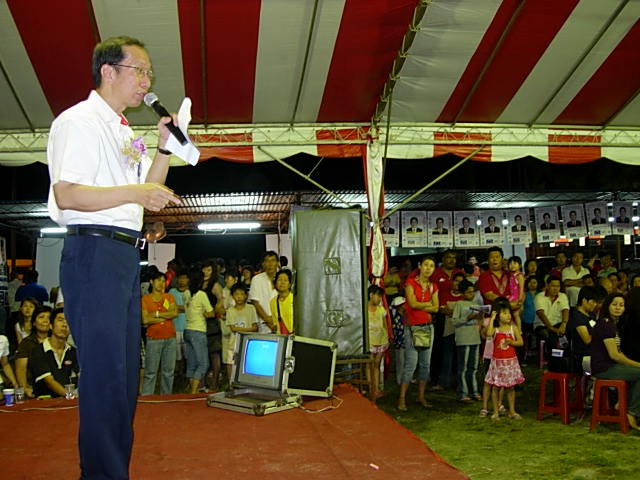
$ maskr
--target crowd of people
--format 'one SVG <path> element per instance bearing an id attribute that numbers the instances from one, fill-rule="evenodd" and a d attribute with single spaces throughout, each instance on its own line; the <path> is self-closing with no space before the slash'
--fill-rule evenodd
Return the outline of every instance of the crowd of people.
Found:
<path id="1" fill-rule="evenodd" d="M 216 391 L 230 381 L 236 332 L 294 333 L 293 311 L 292 272 L 286 268 L 287 260 L 268 250 L 257 269 L 243 259 L 236 265 L 226 265 L 221 258 L 205 260 L 191 265 L 184 265 L 172 260 L 164 273 L 154 266 L 145 267 L 141 274 L 141 314 L 142 342 L 140 366 L 140 395 L 173 394 L 175 376 L 185 376 L 191 393 Z M 65 385 L 77 384 L 79 372 L 74 343 L 64 316 L 64 294 L 58 287 L 49 292 L 37 282 L 37 271 L 31 270 L 20 279 L 16 275 L 10 286 L 10 320 L 0 334 L 0 359 L 5 385 L 23 389 L 27 398 L 65 396 Z"/>
<path id="2" fill-rule="evenodd" d="M 486 262 L 479 263 L 473 256 L 464 265 L 455 250 L 447 250 L 438 257 L 424 256 L 415 267 L 408 258 L 399 267 L 392 267 L 384 279 L 384 289 L 376 285 L 369 286 L 367 308 L 370 350 L 374 358 L 373 381 L 377 397 L 384 395 L 384 382 L 379 381 L 380 366 L 390 346 L 394 351 L 395 377 L 399 387 L 398 410 L 407 411 L 407 393 L 413 382 L 417 384 L 417 404 L 429 408 L 428 391 L 455 389 L 458 402 L 479 404 L 481 417 L 520 419 L 515 407 L 515 386 L 525 381 L 522 369 L 535 356 L 535 364 L 547 363 L 547 368 L 631 381 L 628 418 L 633 429 L 638 427 L 636 418 L 640 410 L 640 274 L 629 279 L 627 272 L 617 270 L 608 252 L 585 261 L 582 251 L 556 253 L 554 266 L 542 272 L 536 259 L 505 258 L 499 246 L 488 249 Z M 190 393 L 217 391 L 231 378 L 236 332 L 291 333 L 295 331 L 293 308 L 292 273 L 276 252 L 267 251 L 256 269 L 241 260 L 237 267 L 217 258 L 186 266 L 172 260 L 164 273 L 153 266 L 144 269 L 141 278 L 141 324 L 143 341 L 140 368 L 140 395 L 173 393 L 175 376 L 186 377 Z M 5 385 L 23 388 L 27 397 L 64 396 L 66 384 L 76 382 L 79 371 L 73 340 L 64 317 L 63 291 L 48 292 L 38 282 L 37 272 L 29 271 L 21 281 L 15 277 L 10 286 L 12 316 L 0 341 L 0 361 Z"/>
<path id="3" fill-rule="evenodd" d="M 375 339 L 370 349 L 378 366 L 380 352 L 394 347 L 395 378 L 399 386 L 398 410 L 407 411 L 407 392 L 412 383 L 417 383 L 417 403 L 424 407 L 430 407 L 426 392 L 455 388 L 458 402 L 481 404 L 480 416 L 499 420 L 503 414 L 515 420 L 521 418 L 515 407 L 515 387 L 525 381 L 522 369 L 534 356 L 537 364 L 553 370 L 588 374 L 599 378 L 622 379 L 630 382 L 628 412 L 630 427 L 638 428 L 637 420 L 640 410 L 640 274 L 629 279 L 628 273 L 615 267 L 610 254 L 604 252 L 585 261 L 583 251 L 559 251 L 555 256 L 555 264 L 543 272 L 536 259 L 505 258 L 500 247 L 491 247 L 486 251 L 487 261 L 479 264 L 473 256 L 463 265 L 454 249 L 443 252 L 438 260 L 430 255 L 421 258 L 415 270 L 409 259 L 390 269 L 384 279 L 385 294 L 391 321 L 385 325 L 386 335 L 380 334 L 377 320 L 372 323 L 378 292 L 374 289 L 369 290 L 370 339 Z M 502 404 L 506 392 L 507 408 Z"/>

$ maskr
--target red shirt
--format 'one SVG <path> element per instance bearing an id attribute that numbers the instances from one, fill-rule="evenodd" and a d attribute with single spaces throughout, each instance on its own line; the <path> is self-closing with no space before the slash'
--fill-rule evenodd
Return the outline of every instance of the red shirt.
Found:
<path id="1" fill-rule="evenodd" d="M 480 275 L 477 283 L 485 304 L 489 305 L 493 302 L 487 299 L 486 295 L 489 291 L 499 296 L 503 296 L 508 298 L 511 294 L 510 283 L 510 273 L 506 270 L 502 270 L 502 276 L 499 278 L 493 274 L 491 270 L 487 270 Z"/>
<path id="2" fill-rule="evenodd" d="M 431 283 L 430 288 L 424 290 L 417 280 L 417 276 L 407 278 L 407 286 L 411 286 L 417 301 L 422 302 L 427 302 L 431 300 L 433 293 L 438 292 L 438 285 L 434 283 Z M 407 312 L 407 318 L 410 325 L 422 325 L 432 323 L 432 317 L 430 313 L 417 309 L 412 309 L 408 301 L 405 304 Z"/>
<path id="3" fill-rule="evenodd" d="M 142 310 L 150 313 L 154 313 L 157 311 L 161 313 L 168 311 L 172 304 L 175 304 L 174 296 L 168 293 L 163 293 L 161 299 L 157 302 L 153 300 L 152 294 L 144 295 L 141 300 L 142 306 Z M 146 336 L 153 339 L 167 339 L 175 337 L 176 331 L 172 320 L 165 319 L 163 322 L 152 324 L 147 327 Z"/>
<path id="4" fill-rule="evenodd" d="M 451 291 L 451 280 L 454 274 L 459 273 L 464 273 L 463 269 L 455 268 L 453 269 L 450 275 L 445 272 L 442 267 L 437 267 L 434 272 L 430 278 L 430 281 L 438 286 L 439 298 L 440 300 L 444 297 L 447 298 Z"/>

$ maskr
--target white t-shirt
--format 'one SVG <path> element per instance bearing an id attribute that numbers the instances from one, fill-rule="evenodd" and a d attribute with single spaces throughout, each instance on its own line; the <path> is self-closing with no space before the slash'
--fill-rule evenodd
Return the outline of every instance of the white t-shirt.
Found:
<path id="1" fill-rule="evenodd" d="M 566 294 L 560 292 L 555 301 L 552 301 L 551 297 L 547 296 L 544 292 L 539 292 L 535 298 L 535 306 L 536 312 L 539 310 L 543 310 L 550 322 L 552 326 L 554 326 L 562 321 L 562 310 L 569 310 L 568 300 Z M 534 328 L 540 326 L 544 326 L 544 324 L 537 314 L 534 321 Z"/>
<path id="2" fill-rule="evenodd" d="M 267 315 L 271 316 L 270 302 L 272 298 L 276 296 L 277 292 L 274 287 L 271 280 L 265 271 L 252 278 L 249 294 L 249 301 L 256 300 L 258 301 Z M 258 317 L 258 327 L 260 333 L 272 333 L 271 329 L 266 325 L 262 319 Z"/>
<path id="3" fill-rule="evenodd" d="M 0 358 L 9 356 L 9 342 L 7 337 L 3 335 L 0 335 Z"/>
<path id="4" fill-rule="evenodd" d="M 134 135 L 129 125 L 121 125 L 121 119 L 96 91 L 92 91 L 87 99 L 67 109 L 56 118 L 51 126 L 47 151 L 48 167 L 51 180 L 48 203 L 48 208 L 51 218 L 60 225 L 81 224 L 95 224 L 116 226 L 139 231 L 142 227 L 143 209 L 141 205 L 131 203 L 108 209 L 92 212 L 85 212 L 68 209 L 59 210 L 53 191 L 53 185 L 60 181 L 91 186 L 105 187 L 144 183 L 151 165 L 151 160 L 145 152 L 139 155 L 128 155 L 123 151 L 131 147 Z"/>
<path id="5" fill-rule="evenodd" d="M 562 270 L 562 281 L 564 282 L 567 280 L 578 280 L 589 274 L 589 270 L 582 266 L 580 268 L 579 272 L 576 272 L 573 266 L 570 266 Z M 570 286 L 566 288 L 566 292 L 570 306 L 576 306 L 579 294 L 581 287 L 577 286 Z"/>

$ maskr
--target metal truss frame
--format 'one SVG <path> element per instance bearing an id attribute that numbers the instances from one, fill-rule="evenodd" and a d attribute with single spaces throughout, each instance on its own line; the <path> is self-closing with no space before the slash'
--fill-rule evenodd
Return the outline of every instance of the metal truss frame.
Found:
<path id="1" fill-rule="evenodd" d="M 640 144 L 640 128 L 608 129 L 567 126 L 540 126 L 536 127 L 505 125 L 460 125 L 452 126 L 448 124 L 393 124 L 388 137 L 389 146 L 414 145 L 477 145 L 482 144 L 490 146 L 571 146 L 575 147 L 590 146 L 638 148 Z M 190 129 L 191 138 L 200 147 L 217 147 L 252 146 L 256 147 L 365 144 L 373 138 L 386 139 L 386 129 L 382 126 L 374 131 L 369 124 L 316 124 L 298 125 L 266 124 L 262 125 L 212 125 L 207 128 L 196 125 Z M 0 131 L 0 154 L 33 153 L 46 153 L 49 129 L 40 129 L 35 131 Z M 157 141 L 157 131 L 155 126 L 134 127 L 134 134 L 143 136 L 147 145 L 155 145 Z M 317 135 L 321 130 L 325 135 Z"/>

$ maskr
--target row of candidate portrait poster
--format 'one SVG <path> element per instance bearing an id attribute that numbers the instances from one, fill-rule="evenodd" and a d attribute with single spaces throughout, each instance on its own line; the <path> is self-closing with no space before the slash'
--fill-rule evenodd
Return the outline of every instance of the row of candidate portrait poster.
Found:
<path id="1" fill-rule="evenodd" d="M 551 243 L 561 238 L 574 239 L 587 236 L 600 236 L 633 234 L 634 217 L 632 215 L 634 206 L 632 202 L 595 203 L 567 205 L 560 206 L 560 215 L 556 206 L 533 208 L 534 220 L 531 220 L 530 209 L 442 211 L 400 211 L 384 219 L 381 226 L 387 247 L 419 247 L 443 248 L 452 247 L 475 247 L 510 244 Z"/>

